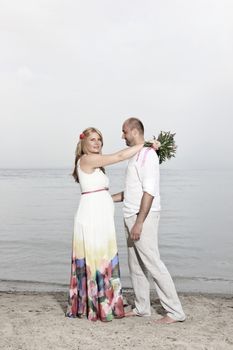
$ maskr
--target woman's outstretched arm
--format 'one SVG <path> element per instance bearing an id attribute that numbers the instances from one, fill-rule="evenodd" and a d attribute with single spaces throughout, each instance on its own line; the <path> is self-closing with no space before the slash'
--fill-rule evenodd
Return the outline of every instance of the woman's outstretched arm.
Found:
<path id="1" fill-rule="evenodd" d="M 113 154 L 106 155 L 96 154 L 89 154 L 81 157 L 80 164 L 83 169 L 93 169 L 107 166 L 108 165 L 114 164 L 128 159 L 135 155 L 138 152 L 143 148 L 144 143 L 136 145 L 135 145 L 131 147 L 124 149 Z"/>

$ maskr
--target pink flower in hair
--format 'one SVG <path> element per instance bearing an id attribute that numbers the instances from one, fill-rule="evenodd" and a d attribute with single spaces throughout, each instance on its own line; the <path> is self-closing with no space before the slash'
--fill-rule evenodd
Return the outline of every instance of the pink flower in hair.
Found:
<path id="1" fill-rule="evenodd" d="M 81 133 L 79 137 L 80 139 L 81 140 L 85 138 L 85 134 L 83 133 Z"/>

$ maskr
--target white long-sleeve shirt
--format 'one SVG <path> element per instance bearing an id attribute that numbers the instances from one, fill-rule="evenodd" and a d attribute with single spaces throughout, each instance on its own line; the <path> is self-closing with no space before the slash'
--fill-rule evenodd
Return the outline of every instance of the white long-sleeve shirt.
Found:
<path id="1" fill-rule="evenodd" d="M 143 147 L 143 149 L 133 157 L 129 160 L 128 165 L 126 172 L 124 195 L 124 205 L 123 209 L 124 217 L 129 217 L 139 212 L 140 205 L 143 192 L 147 192 L 154 197 L 150 211 L 160 211 L 161 207 L 160 206 L 159 178 L 159 160 L 156 152 L 151 148 L 147 147 Z"/>

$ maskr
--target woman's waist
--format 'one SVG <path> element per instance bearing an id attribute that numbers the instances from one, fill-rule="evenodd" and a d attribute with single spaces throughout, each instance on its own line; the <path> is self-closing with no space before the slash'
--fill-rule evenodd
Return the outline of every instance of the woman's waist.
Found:
<path id="1" fill-rule="evenodd" d="M 84 189 L 81 191 L 81 195 L 86 195 L 90 194 L 95 193 L 106 191 L 110 190 L 109 189 L 108 187 L 95 187 L 97 188 Z"/>

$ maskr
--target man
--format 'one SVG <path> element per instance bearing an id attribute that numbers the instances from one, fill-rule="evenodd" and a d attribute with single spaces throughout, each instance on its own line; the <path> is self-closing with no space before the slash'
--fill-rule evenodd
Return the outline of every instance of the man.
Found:
<path id="1" fill-rule="evenodd" d="M 135 308 L 126 314 L 126 316 L 151 316 L 150 297 L 150 284 L 148 278 L 148 272 L 151 275 L 161 304 L 167 313 L 164 317 L 156 321 L 156 323 L 172 323 L 185 320 L 185 316 L 172 279 L 167 269 L 161 260 L 158 248 L 158 228 L 160 213 L 159 172 L 159 162 L 157 154 L 153 148 L 144 147 L 140 152 L 129 160 L 126 176 L 125 187 L 125 191 L 113 195 L 113 200 L 116 202 L 124 201 L 124 221 L 127 238 L 129 268 L 133 287 L 135 294 Z M 131 146 L 145 142 L 144 137 L 144 128 L 142 122 L 136 118 L 129 118 L 124 122 L 122 131 L 123 133 L 122 137 L 125 141 L 127 146 Z"/>

